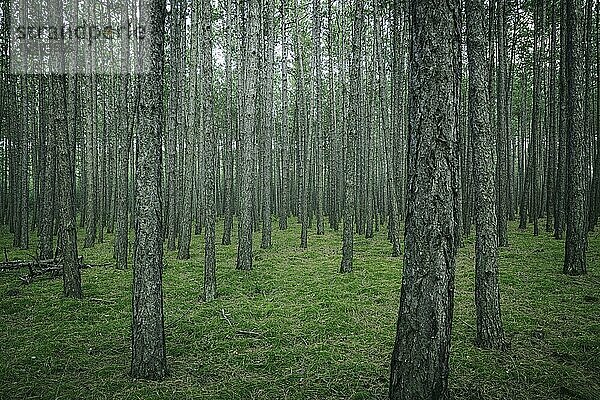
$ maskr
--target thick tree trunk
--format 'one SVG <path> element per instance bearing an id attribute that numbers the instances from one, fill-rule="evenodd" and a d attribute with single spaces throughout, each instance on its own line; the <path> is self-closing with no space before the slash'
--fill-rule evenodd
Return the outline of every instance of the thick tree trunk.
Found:
<path id="1" fill-rule="evenodd" d="M 504 335 L 501 318 L 498 278 L 498 237 L 500 233 L 500 226 L 496 220 L 496 197 L 495 179 L 496 169 L 494 151 L 500 152 L 501 148 L 494 149 L 495 141 L 490 126 L 489 108 L 485 80 L 488 75 L 489 61 L 487 54 L 488 45 L 485 39 L 487 17 L 485 2 L 481 0 L 470 0 L 466 3 L 468 60 L 469 68 L 469 123 L 473 141 L 474 176 L 476 239 L 475 272 L 476 276 L 475 297 L 477 316 L 477 345 L 486 348 L 502 349 L 504 345 Z M 505 136 L 503 131 L 499 126 L 498 135 Z M 498 73 L 498 80 L 502 81 L 502 74 Z M 499 95 L 499 105 L 504 96 Z M 504 5 L 500 1 L 500 13 Z M 502 165 L 497 171 L 502 170 Z"/>
<path id="2" fill-rule="evenodd" d="M 60 245 L 60 254 L 63 264 L 63 293 L 65 297 L 82 298 L 81 280 L 77 247 L 77 238 L 74 203 L 74 188 L 75 158 L 72 152 L 71 144 L 74 139 L 74 132 L 69 132 L 66 114 L 66 102 L 67 94 L 66 90 L 65 75 L 53 77 L 55 88 L 54 92 L 57 96 L 56 101 L 56 109 L 55 126 L 58 161 L 58 169 L 57 173 L 59 190 L 58 195 L 59 212 L 58 217 L 61 222 L 59 235 Z"/>
<path id="3" fill-rule="evenodd" d="M 596 120 L 595 124 L 596 130 L 596 139 L 593 177 L 590 192 L 590 203 L 589 230 L 593 232 L 598 222 L 598 218 L 600 215 L 600 43 L 600 16 L 600 3 L 596 3 L 596 89 Z"/>
<path id="4" fill-rule="evenodd" d="M 411 39 L 409 60 L 410 65 L 409 120 L 407 207 L 404 266 L 395 347 L 392 355 L 389 394 L 390 399 L 448 399 L 448 365 L 452 324 L 457 226 L 453 184 L 458 166 L 456 153 L 457 93 L 456 57 L 458 48 L 457 32 L 458 4 L 453 1 L 442 3 L 432 0 L 410 2 Z"/>
<path id="5" fill-rule="evenodd" d="M 163 69 L 164 13 L 162 2 L 157 0 L 149 3 L 148 16 L 149 31 L 154 33 L 149 40 L 149 71 L 142 77 L 140 107 L 140 124 L 138 132 L 135 183 L 136 191 L 136 212 L 133 281 L 133 307 L 131 375 L 135 378 L 162 380 L 167 374 L 164 325 L 162 279 L 163 261 L 163 239 L 161 189 L 161 148 L 163 97 L 162 75 Z"/>
<path id="6" fill-rule="evenodd" d="M 569 275 L 580 275 L 586 273 L 587 228 L 586 201 L 586 176 L 585 171 L 587 167 L 585 163 L 586 142 L 584 122 L 583 98 L 584 94 L 583 74 L 584 70 L 584 50 L 583 31 L 584 9 L 582 0 L 566 0 L 566 80 L 567 84 L 566 101 L 567 165 L 566 235 L 565 250 L 565 256 L 563 272 Z"/>

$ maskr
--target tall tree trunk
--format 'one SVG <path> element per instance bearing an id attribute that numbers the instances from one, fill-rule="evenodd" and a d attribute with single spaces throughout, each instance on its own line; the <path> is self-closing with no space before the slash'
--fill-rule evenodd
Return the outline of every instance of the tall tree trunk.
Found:
<path id="1" fill-rule="evenodd" d="M 323 207 L 324 185 L 323 169 L 324 171 L 323 154 L 323 131 L 321 123 L 321 96 L 320 92 L 322 79 L 321 78 L 321 0 L 313 0 L 312 10 L 313 14 L 312 38 L 313 44 L 313 68 L 312 85 L 311 87 L 313 104 L 312 111 L 313 136 L 316 144 L 315 166 L 316 170 L 315 176 L 316 196 L 316 205 L 315 209 L 316 217 L 316 231 L 317 235 L 324 235 Z"/>
<path id="2" fill-rule="evenodd" d="M 549 111 L 549 128 L 548 157 L 548 161 L 546 179 L 546 195 L 547 199 L 546 212 L 546 232 L 554 232 L 554 226 L 556 171 L 557 161 L 556 134 L 557 122 L 556 93 L 556 75 L 557 71 L 556 64 L 556 4 L 552 1 L 551 8 L 551 27 L 550 50 L 550 62 L 548 70 L 549 74 L 549 101 L 548 105 Z"/>
<path id="3" fill-rule="evenodd" d="M 566 33 L 566 1 L 560 1 L 560 30 L 561 34 L 560 41 L 560 60 L 559 83 L 559 113 L 558 146 L 558 162 L 556 186 L 556 196 L 554 214 L 554 237 L 558 240 L 562 239 L 565 230 L 566 208 L 566 199 L 567 163 L 567 135 L 566 114 L 567 110 L 566 97 L 567 96 L 566 51 L 567 38 Z"/>
<path id="4" fill-rule="evenodd" d="M 226 39 L 225 60 L 226 110 L 226 120 L 225 125 L 223 157 L 224 167 L 224 194 L 223 198 L 224 206 L 224 215 L 222 244 L 227 245 L 231 244 L 231 234 L 233 223 L 233 217 L 234 213 L 233 200 L 234 159 L 233 154 L 232 143 L 234 135 L 234 129 L 236 129 L 235 118 L 233 107 L 233 91 L 232 68 L 231 62 L 233 53 L 232 38 L 233 33 L 232 6 L 232 0 L 227 0 L 226 5 L 226 15 L 225 19 L 227 36 Z"/>
<path id="5" fill-rule="evenodd" d="M 148 45 L 148 72 L 142 76 L 140 104 L 140 124 L 138 132 L 138 155 L 136 159 L 135 185 L 136 189 L 136 212 L 133 278 L 133 300 L 132 347 L 131 375 L 135 378 L 162 380 L 167 374 L 164 325 L 162 279 L 163 259 L 163 239 L 161 189 L 161 140 L 163 121 L 163 77 L 164 4 L 158 0 L 148 3 L 148 28 L 153 34 Z"/>
<path id="6" fill-rule="evenodd" d="M 116 231 L 114 247 L 114 256 L 116 263 L 116 267 L 120 269 L 126 269 L 127 265 L 129 241 L 128 237 L 129 193 L 129 157 L 131 145 L 130 127 L 131 121 L 129 114 L 129 101 L 128 101 L 131 77 L 129 73 L 129 50 L 128 41 L 125 41 L 121 50 L 121 68 L 124 72 L 119 75 L 119 127 L 117 133 L 116 167 L 115 206 Z M 127 8 L 127 4 L 123 2 L 121 13 L 121 25 L 125 26 L 129 12 Z"/>
<path id="7" fill-rule="evenodd" d="M 339 209 L 338 194 L 339 189 L 338 180 L 338 175 L 339 157 L 334 156 L 340 152 L 337 111 L 337 101 L 334 74 L 334 57 L 333 48 L 334 34 L 332 0 L 327 0 L 327 24 L 327 43 L 328 61 L 329 111 L 329 149 L 330 153 L 329 186 L 329 194 L 328 215 L 330 228 L 337 231 L 338 227 L 338 207 Z"/>
<path id="8" fill-rule="evenodd" d="M 183 202 L 178 245 L 178 259 L 189 259 L 194 209 L 194 189 L 196 160 L 195 141 L 198 135 L 197 116 L 197 83 L 198 75 L 197 70 L 199 54 L 198 53 L 199 29 L 201 10 L 198 10 L 199 3 L 197 2 L 192 5 L 190 24 L 190 33 L 191 39 L 189 57 L 186 57 L 186 61 L 190 66 L 189 78 L 187 80 L 189 87 L 188 94 L 185 98 L 185 108 L 188 114 L 186 128 L 182 133 L 183 144 L 182 142 L 183 151 L 179 158 L 183 158 L 184 167 L 182 173 L 183 178 L 181 187 L 182 191 L 181 195 Z"/>
<path id="9" fill-rule="evenodd" d="M 598 222 L 598 218 L 600 215 L 600 43 L 600 3 L 596 3 L 596 87 L 596 114 L 595 129 L 596 139 L 593 177 L 590 192 L 590 207 L 589 230 L 593 231 Z"/>
<path id="10" fill-rule="evenodd" d="M 50 131 L 50 133 L 43 132 L 42 137 L 43 144 L 41 154 L 41 161 L 43 164 L 43 174 L 41 182 L 40 194 L 41 194 L 39 235 L 38 246 L 38 255 L 40 259 L 51 259 L 53 255 L 54 212 L 54 194 L 55 172 L 56 146 L 55 131 Z"/>
<path id="11" fill-rule="evenodd" d="M 496 174 L 497 190 L 497 229 L 498 233 L 497 237 L 499 246 L 508 246 L 508 240 L 507 232 L 508 200 L 508 138 L 505 115 L 506 111 L 505 105 L 506 89 L 505 81 L 506 73 L 505 30 L 505 4 L 504 0 L 497 0 L 497 7 L 496 14 L 497 18 L 496 27 L 498 49 L 496 86 L 497 102 L 496 100 L 497 111 L 496 115 L 497 121 L 496 129 L 497 135 L 497 170 Z M 478 177 L 480 169 L 475 165 L 476 174 L 475 179 L 483 179 L 482 175 Z M 468 13 L 468 7 L 465 7 Z M 488 161 L 493 159 L 489 157 Z"/>
<path id="12" fill-rule="evenodd" d="M 476 236 L 475 272 L 476 276 L 475 297 L 477 316 L 477 345 L 486 348 L 500 349 L 504 347 L 504 334 L 501 320 L 498 275 L 498 238 L 500 234 L 500 224 L 497 223 L 495 185 L 496 168 L 494 158 L 494 136 L 490 128 L 489 110 L 485 80 L 488 75 L 489 62 L 487 54 L 486 31 L 487 14 L 484 0 L 470 0 L 466 3 L 467 31 L 467 42 L 469 73 L 469 119 L 470 131 L 473 136 L 474 168 L 477 172 L 474 176 Z M 502 63 L 500 60 L 499 65 L 498 81 L 503 82 Z M 501 90 L 498 96 L 498 105 L 503 104 L 503 94 Z M 506 179 L 502 172 L 504 167 L 500 166 L 498 179 Z M 505 135 L 499 123 L 498 138 Z M 500 0 L 498 13 L 503 13 L 503 2 Z M 499 153 L 505 149 L 495 148 Z M 498 106 L 499 116 L 503 112 Z"/>
<path id="13" fill-rule="evenodd" d="M 56 101 L 55 126 L 58 162 L 57 174 L 59 187 L 58 194 L 59 213 L 58 218 L 61 222 L 59 237 L 62 262 L 63 266 L 63 293 L 65 297 L 82 298 L 81 278 L 79 268 L 79 262 L 77 248 L 77 238 L 74 203 L 74 190 L 75 158 L 72 152 L 71 142 L 75 140 L 74 133 L 68 129 L 67 116 L 67 103 L 66 78 L 63 74 L 52 78 L 55 87 Z"/>
<path id="14" fill-rule="evenodd" d="M 217 294 L 216 283 L 215 224 L 216 213 L 215 196 L 216 173 L 215 164 L 217 141 L 217 133 L 213 119 L 213 84 L 212 35 L 212 13 L 211 0 L 202 0 L 202 33 L 203 95 L 203 124 L 205 145 L 204 150 L 205 176 L 205 254 L 204 281 L 204 301 L 213 301 Z"/>
<path id="15" fill-rule="evenodd" d="M 96 241 L 97 235 L 97 228 L 98 214 L 97 210 L 98 202 L 98 182 L 97 159 L 98 155 L 97 136 L 97 124 L 94 104 L 96 100 L 96 93 L 97 89 L 95 73 L 90 71 L 88 83 L 89 96 L 86 106 L 87 119 L 85 137 L 85 169 L 87 170 L 86 177 L 86 197 L 85 201 L 86 213 L 86 234 L 84 244 L 86 248 L 93 247 Z M 93 54 L 89 62 L 93 63 Z"/>
<path id="16" fill-rule="evenodd" d="M 63 296 L 77 299 L 82 297 L 81 278 L 79 268 L 79 260 L 77 250 L 77 241 L 76 220 L 74 203 L 75 193 L 74 187 L 75 177 L 75 157 L 74 152 L 75 132 L 70 129 L 67 119 L 67 90 L 64 51 L 60 51 L 59 61 L 59 74 L 52 76 L 55 109 L 54 130 L 56 139 L 58 191 L 58 207 L 59 211 L 57 220 L 60 220 L 59 242 L 63 268 Z M 55 7 L 59 10 L 63 9 L 62 0 L 56 0 Z M 63 26 L 63 16 L 59 15 L 55 26 Z M 60 50 L 64 50 L 64 39 L 59 40 Z"/>
<path id="17" fill-rule="evenodd" d="M 452 323 L 457 227 L 454 190 L 455 172 L 458 168 L 456 151 L 457 93 L 456 56 L 458 52 L 457 27 L 459 8 L 455 1 L 446 2 L 443 7 L 435 1 L 410 1 L 411 40 L 409 57 L 411 90 L 409 94 L 409 140 L 407 204 L 404 265 L 395 346 L 392 354 L 389 393 L 390 399 L 442 399 L 448 397 L 448 365 Z"/>
<path id="18" fill-rule="evenodd" d="M 290 174 L 289 149 L 290 143 L 289 139 L 288 118 L 288 91 L 287 68 L 288 49 L 287 36 L 287 25 L 286 0 L 281 0 L 280 6 L 282 59 L 281 60 L 281 166 L 282 173 L 281 176 L 281 200 L 279 216 L 279 227 L 281 231 L 287 229 L 287 219 L 289 212 L 290 202 L 289 193 L 290 189 L 289 178 Z"/>
<path id="19" fill-rule="evenodd" d="M 271 232 L 272 228 L 271 213 L 272 166 L 273 140 L 274 125 L 273 121 L 274 117 L 273 112 L 273 77 L 275 36 L 274 38 L 274 5 L 276 0 L 262 0 L 265 12 L 263 32 L 265 44 L 265 56 L 266 65 L 264 66 L 265 72 L 265 98 L 263 124 L 263 153 L 261 157 L 263 173 L 261 177 L 262 189 L 262 227 L 261 248 L 267 248 L 271 247 Z"/>
<path id="20" fill-rule="evenodd" d="M 361 54 L 363 26 L 364 3 L 359 0 L 354 0 L 354 16 L 352 36 L 352 46 L 350 70 L 350 98 L 349 129 L 346 130 L 345 151 L 345 190 L 342 257 L 340 272 L 345 273 L 351 272 L 353 267 L 353 242 L 355 211 L 355 183 L 356 179 L 355 150 L 357 136 L 359 135 L 359 113 L 360 105 L 358 97 L 360 92 L 361 68 Z"/>
<path id="21" fill-rule="evenodd" d="M 565 255 L 563 273 L 570 275 L 580 275 L 586 273 L 587 227 L 586 198 L 585 149 L 587 142 L 585 135 L 583 102 L 584 90 L 584 52 L 583 29 L 584 13 L 583 0 L 566 0 L 566 78 L 567 85 L 566 100 L 567 170 L 566 230 Z"/>
<path id="22" fill-rule="evenodd" d="M 379 109 L 381 110 L 381 124 L 383 144 L 384 164 L 386 169 L 385 174 L 387 177 L 386 183 L 389 196 L 389 223 L 388 227 L 389 235 L 389 239 L 392 245 L 392 257 L 397 257 L 401 255 L 400 232 L 400 222 L 396 189 L 397 186 L 394 180 L 395 176 L 392 151 L 393 147 L 393 138 L 397 133 L 391 131 L 393 128 L 389 122 L 388 114 L 385 102 L 387 97 L 385 81 L 385 67 L 383 55 L 382 22 L 380 15 L 379 3 L 374 0 L 376 18 L 375 35 L 376 61 L 377 59 L 378 75 Z M 399 13 L 400 10 L 396 10 L 397 4 L 395 4 L 393 13 Z M 398 110 L 393 110 L 394 113 L 398 113 Z"/>
<path id="23" fill-rule="evenodd" d="M 258 11 L 258 0 L 251 0 L 246 3 L 240 3 L 241 25 L 242 32 L 241 37 L 241 47 L 243 54 L 242 58 L 241 73 L 245 79 L 241 79 L 241 99 L 240 110 L 242 114 L 241 119 L 240 167 L 239 171 L 240 181 L 240 212 L 238 224 L 238 247 L 236 269 L 252 270 L 252 173 L 253 165 L 252 160 L 254 149 L 255 107 L 255 100 L 257 80 L 258 23 L 259 18 Z"/>
<path id="24" fill-rule="evenodd" d="M 535 0 L 534 13 L 534 50 L 533 73 L 533 101 L 531 129 L 531 141 L 529 149 L 531 160 L 531 168 L 530 173 L 532 178 L 531 183 L 532 196 L 530 200 L 531 208 L 531 215 L 534 225 L 534 235 L 539 235 L 539 225 L 538 221 L 539 213 L 539 184 L 538 180 L 539 174 L 538 170 L 540 166 L 539 158 L 539 153 L 542 125 L 541 121 L 542 117 L 541 101 L 542 93 L 542 80 L 543 74 L 541 65 L 544 52 L 544 39 L 543 34 L 545 23 L 545 8 L 544 0 Z"/>
<path id="25" fill-rule="evenodd" d="M 301 228 L 300 248 L 307 248 L 309 221 L 309 176 L 310 128 L 308 124 L 306 100 L 304 85 L 304 56 L 301 42 L 300 19 L 299 10 L 301 1 L 297 0 L 295 8 L 296 16 L 294 40 L 296 68 L 296 124 L 298 139 L 298 155 L 297 162 L 298 166 L 299 216 Z"/>

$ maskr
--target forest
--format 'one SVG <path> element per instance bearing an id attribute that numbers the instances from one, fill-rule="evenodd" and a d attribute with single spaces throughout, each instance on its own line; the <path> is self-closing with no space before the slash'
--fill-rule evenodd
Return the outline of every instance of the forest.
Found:
<path id="1" fill-rule="evenodd" d="M 530 399 L 599 399 L 600 391 L 600 2 L 591 0 L 0 0 L 0 399 Z"/>

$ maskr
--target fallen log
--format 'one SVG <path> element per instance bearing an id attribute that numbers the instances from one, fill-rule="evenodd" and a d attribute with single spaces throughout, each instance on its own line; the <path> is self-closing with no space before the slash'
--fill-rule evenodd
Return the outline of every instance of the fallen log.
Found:
<path id="1" fill-rule="evenodd" d="M 48 260 L 32 260 L 28 261 L 24 260 L 19 260 L 4 262 L 0 263 L 0 270 L 14 270 L 22 268 L 41 267 L 57 267 L 62 266 L 62 260 L 58 259 L 50 259 Z M 99 264 L 84 264 L 82 255 L 79 258 L 79 268 L 83 269 L 95 267 L 109 267 L 113 265 L 109 263 Z"/>
<path id="2" fill-rule="evenodd" d="M 11 261 L 6 261 L 0 264 L 0 270 L 13 270 L 23 268 L 28 268 L 34 266 L 39 266 L 56 265 L 59 260 L 49 259 L 51 260 L 37 260 L 25 261 L 21 260 Z"/>
<path id="3" fill-rule="evenodd" d="M 28 275 L 21 276 L 20 278 L 23 284 L 28 284 L 32 282 L 41 276 L 45 276 L 45 279 L 52 279 L 60 277 L 62 274 L 62 266 L 53 266 L 40 269 L 36 269 L 30 268 L 30 271 Z M 48 277 L 44 275 L 49 274 Z"/>
<path id="4" fill-rule="evenodd" d="M 7 257 L 5 257 L 5 261 L 0 264 L 0 271 L 17 270 L 23 268 L 28 268 L 29 273 L 20 277 L 20 279 L 24 284 L 28 284 L 40 277 L 48 275 L 47 278 L 50 279 L 56 278 L 62 275 L 62 260 L 58 259 L 40 260 L 23 260 L 7 261 Z M 83 264 L 83 256 L 79 256 L 79 269 L 85 269 L 95 267 L 109 267 L 113 265 L 108 263 L 102 264 Z"/>

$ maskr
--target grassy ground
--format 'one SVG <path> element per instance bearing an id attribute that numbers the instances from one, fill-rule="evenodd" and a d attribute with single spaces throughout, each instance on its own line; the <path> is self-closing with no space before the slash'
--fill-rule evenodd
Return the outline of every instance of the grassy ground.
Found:
<path id="1" fill-rule="evenodd" d="M 294 223 L 288 232 L 273 231 L 273 249 L 256 251 L 253 272 L 235 271 L 236 246 L 217 246 L 219 298 L 210 304 L 199 302 L 203 279 L 202 237 L 193 237 L 191 261 L 177 261 L 175 253 L 167 252 L 164 277 L 166 336 L 170 377 L 160 384 L 129 379 L 131 272 L 102 267 L 82 270 L 84 300 L 76 301 L 60 298 L 62 280 L 45 280 L 22 286 L 18 277 L 27 271 L 0 272 L 0 398 L 122 399 L 189 398 L 240 399 L 360 399 L 383 398 L 387 395 L 388 367 L 394 338 L 401 279 L 401 259 L 391 259 L 384 233 L 378 233 L 374 239 L 355 238 L 355 272 L 344 276 L 338 273 L 341 243 L 338 233 L 329 232 L 321 238 L 311 234 L 307 251 L 299 249 L 299 228 Z M 538 237 L 510 226 L 510 247 L 502 249 L 500 262 L 503 321 L 512 348 L 503 353 L 479 350 L 472 345 L 475 334 L 473 238 L 467 239 L 458 256 L 450 382 L 453 397 L 463 399 L 598 399 L 600 395 L 600 236 L 595 232 L 590 238 L 587 277 L 562 276 L 563 245 L 544 234 Z M 103 244 L 81 251 L 87 262 L 110 262 L 112 253 L 112 236 Z M 0 247 L 8 247 L 10 259 L 29 258 L 26 252 L 11 250 L 11 237 L 4 231 L 0 236 Z M 260 334 L 251 337 L 237 332 L 250 331 Z"/>

